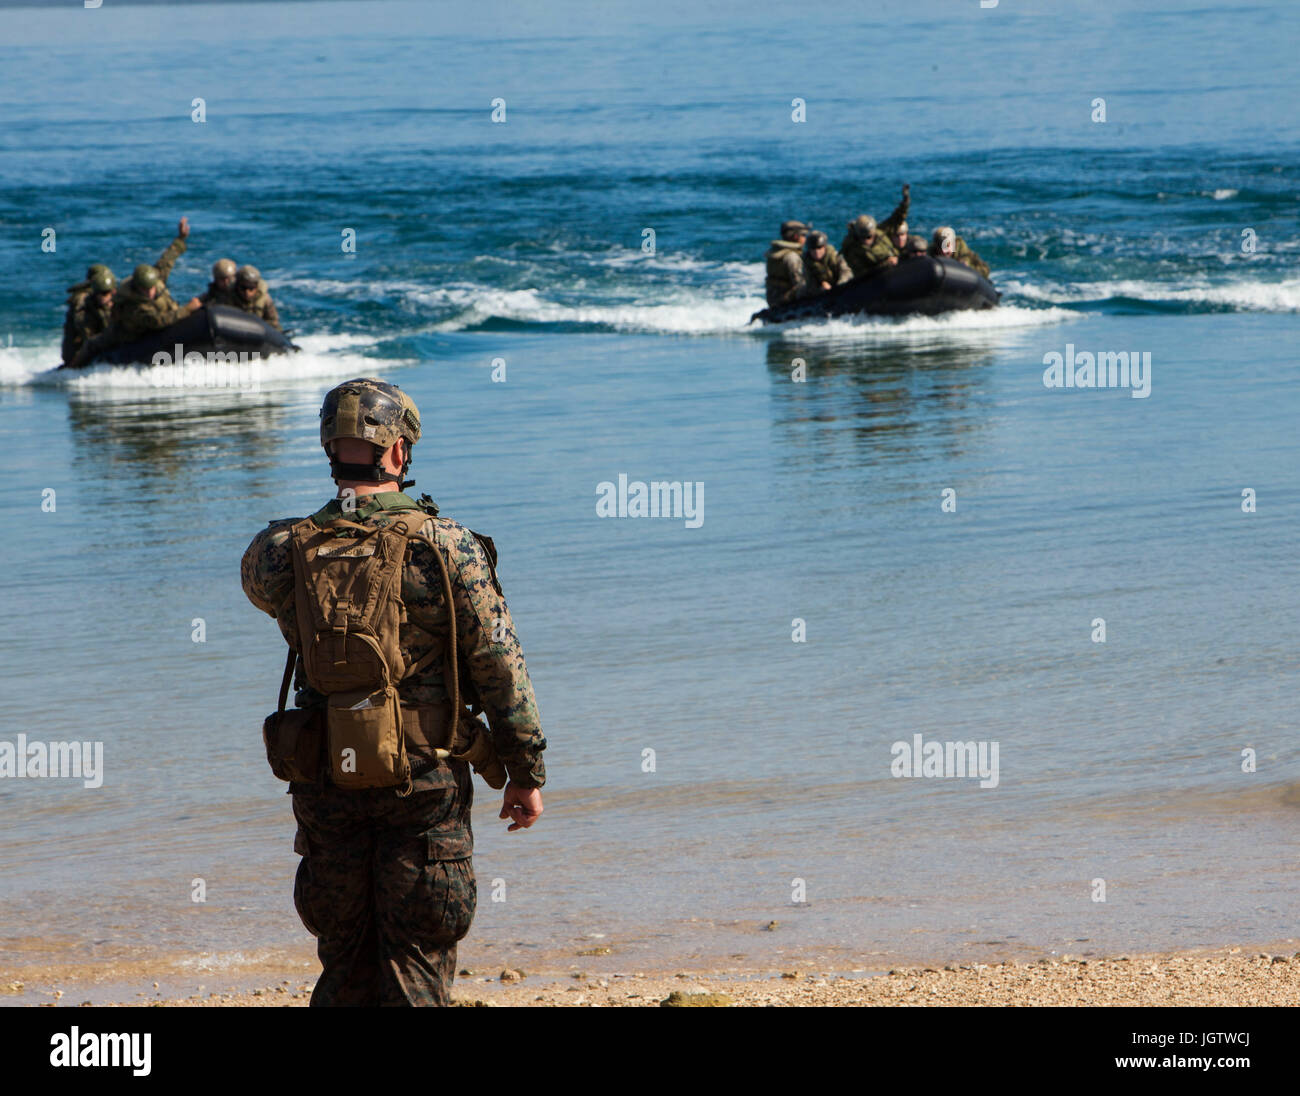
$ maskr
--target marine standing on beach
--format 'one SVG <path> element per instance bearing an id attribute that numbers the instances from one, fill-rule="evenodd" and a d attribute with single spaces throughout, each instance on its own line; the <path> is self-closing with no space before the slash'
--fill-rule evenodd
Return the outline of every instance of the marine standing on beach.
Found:
<path id="1" fill-rule="evenodd" d="M 317 939 L 322 970 L 311 1005 L 447 1005 L 459 942 L 469 930 L 476 904 L 470 820 L 472 763 L 493 788 L 506 787 L 500 817 L 512 820 L 511 831 L 531 826 L 541 815 L 545 741 L 524 657 L 496 573 L 492 541 L 439 514 L 427 494 L 417 501 L 405 494 L 412 447 L 422 434 L 418 409 L 402 390 L 374 378 L 345 382 L 327 393 L 321 411 L 321 439 L 339 495 L 309 518 L 274 521 L 251 542 L 242 560 L 242 585 L 252 604 L 275 618 L 289 649 L 278 714 L 263 728 L 272 768 L 289 783 L 298 829 L 293 848 L 301 855 L 294 901 L 305 926 Z M 379 666 L 385 687 L 374 694 L 337 692 L 339 673 L 360 681 Z M 294 711 L 283 711 L 291 671 L 299 683 Z M 378 581 L 384 567 L 392 568 L 390 586 Z"/>

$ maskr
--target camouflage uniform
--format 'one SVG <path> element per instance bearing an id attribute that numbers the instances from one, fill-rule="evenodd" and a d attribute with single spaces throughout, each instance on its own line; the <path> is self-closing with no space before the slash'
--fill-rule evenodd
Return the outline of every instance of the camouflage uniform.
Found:
<path id="1" fill-rule="evenodd" d="M 408 742 L 413 791 L 402 799 L 393 788 L 344 789 L 328 784 L 290 784 L 299 828 L 294 847 L 302 857 L 295 887 L 295 903 L 305 926 L 316 936 L 323 970 L 312 997 L 312 1005 L 446 1005 L 454 974 L 457 942 L 468 932 L 476 904 L 470 819 L 472 788 L 466 762 L 437 759 Z M 545 746 L 531 681 L 495 572 L 491 542 L 453 521 L 433 516 L 434 536 L 446 555 L 455 601 L 462 700 L 485 710 L 494 746 L 512 782 L 522 788 L 540 788 L 545 783 Z M 242 562 L 242 586 L 253 604 L 274 617 L 287 641 L 298 650 L 293 563 L 288 533 L 293 520 L 274 521 L 249 545 Z M 439 568 L 427 543 L 412 541 L 400 591 L 407 615 L 399 634 L 401 654 L 407 665 L 446 646 L 448 621 Z M 418 503 L 400 491 L 359 496 L 350 514 L 335 499 L 313 516 L 319 523 L 342 517 L 361 524 L 386 525 L 416 509 L 419 520 L 438 513 L 427 496 Z M 450 696 L 439 656 L 399 686 L 402 704 L 450 712 Z M 299 658 L 297 706 L 306 708 L 325 700 L 307 685 Z"/>
<path id="2" fill-rule="evenodd" d="M 951 257 L 973 269 L 986 279 L 990 276 L 990 268 L 965 242 L 958 234 L 955 238 L 955 252 Z M 942 253 L 940 248 L 932 243 L 929 248 L 929 254 L 935 257 L 940 257 Z"/>
<path id="3" fill-rule="evenodd" d="M 766 279 L 765 286 L 767 305 L 771 307 L 809 295 L 809 291 L 800 243 L 779 239 L 772 241 L 766 256 Z"/>
<path id="4" fill-rule="evenodd" d="M 821 260 L 817 260 L 807 253 L 803 255 L 805 270 L 805 278 L 810 290 L 821 293 L 821 285 L 824 281 L 833 287 L 850 281 L 854 275 L 848 264 L 832 245 L 827 244 L 825 254 Z"/>
<path id="5" fill-rule="evenodd" d="M 176 261 L 187 249 L 186 239 L 178 235 L 164 251 L 157 263 L 153 264 L 165 284 L 168 279 Z"/>
<path id="6" fill-rule="evenodd" d="M 910 193 L 904 193 L 903 198 L 887 218 L 877 223 L 878 232 L 883 233 L 891 245 L 897 228 L 901 224 L 906 221 L 910 206 Z M 897 254 L 897 248 L 894 249 Z"/>
<path id="7" fill-rule="evenodd" d="M 270 296 L 266 282 L 259 279 L 256 293 L 250 302 L 236 288 L 232 293 L 234 299 L 231 303 L 234 307 L 258 317 L 280 330 L 280 324 L 277 310 Z"/>
<path id="8" fill-rule="evenodd" d="M 173 300 L 165 284 L 176 261 L 187 248 L 186 241 L 178 235 L 165 251 L 155 265 L 163 284 L 152 299 L 135 292 L 128 281 L 121 291 L 115 304 L 112 334 L 118 343 L 129 342 L 174 323 L 184 315 L 183 308 Z"/>
<path id="9" fill-rule="evenodd" d="M 906 193 L 887 219 L 878 223 L 873 241 L 869 246 L 855 235 L 852 230 L 846 233 L 841 245 L 841 254 L 851 269 L 854 277 L 863 277 L 877 270 L 892 257 L 897 257 L 898 252 L 890 238 L 898 225 L 905 220 L 910 206 L 910 195 Z"/>
<path id="10" fill-rule="evenodd" d="M 956 259 L 975 270 L 986 279 L 990 276 L 990 268 L 965 242 L 959 235 L 956 239 Z"/>
<path id="11" fill-rule="evenodd" d="M 229 288 L 222 288 L 214 281 L 209 282 L 207 289 L 198 297 L 203 304 L 215 304 L 237 308 L 241 306 L 236 299 L 236 293 L 233 281 Z"/>
<path id="12" fill-rule="evenodd" d="M 154 266 L 163 282 L 152 299 L 135 291 L 130 280 L 125 281 L 119 286 L 114 302 L 112 322 L 107 331 L 87 341 L 82 350 L 82 359 L 88 362 L 99 353 L 112 347 L 133 341 L 176 322 L 185 314 L 184 309 L 173 300 L 165 284 L 176 261 L 188 248 L 185 239 L 177 235 Z"/>
<path id="13" fill-rule="evenodd" d="M 91 291 L 88 282 L 73 287 L 69 292 L 69 301 L 65 320 L 62 347 L 62 362 L 71 362 L 84 343 L 107 332 L 111 323 L 113 312 L 113 301 L 105 307 Z"/>

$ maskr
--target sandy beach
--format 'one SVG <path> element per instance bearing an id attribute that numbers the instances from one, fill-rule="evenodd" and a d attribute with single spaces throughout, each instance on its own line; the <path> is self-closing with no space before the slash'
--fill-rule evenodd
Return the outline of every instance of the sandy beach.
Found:
<path id="1" fill-rule="evenodd" d="M 540 971 L 461 969 L 452 995 L 463 1006 L 524 1007 L 940 1006 L 1292 1006 L 1300 1004 L 1300 953 L 1289 940 L 1285 951 L 1234 948 L 1093 958 L 1067 956 L 1026 961 L 901 967 L 880 973 L 803 970 L 759 971 L 597 972 L 577 963 L 570 971 Z M 214 975 L 188 995 L 176 996 L 171 979 L 124 978 L 121 969 L 93 982 L 59 977 L 58 972 L 33 972 L 0 983 L 0 1001 L 6 1004 L 65 1007 L 85 1004 L 160 1007 L 306 1007 L 314 979 L 300 970 L 280 971 L 289 976 L 250 982 L 247 973 L 226 981 Z"/>

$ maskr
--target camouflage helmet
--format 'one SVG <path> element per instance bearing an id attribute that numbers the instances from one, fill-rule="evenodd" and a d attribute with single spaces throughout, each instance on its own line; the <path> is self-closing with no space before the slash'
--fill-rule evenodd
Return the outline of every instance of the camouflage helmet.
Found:
<path id="1" fill-rule="evenodd" d="M 877 221 L 870 215 L 863 214 L 858 217 L 847 226 L 857 239 L 865 240 L 874 234 L 877 229 Z"/>
<path id="2" fill-rule="evenodd" d="M 915 235 L 911 235 L 903 246 L 902 251 L 903 257 L 912 257 L 925 254 L 927 253 L 927 247 L 923 239 Z"/>
<path id="3" fill-rule="evenodd" d="M 909 230 L 909 226 L 907 220 L 902 220 L 898 224 L 894 229 L 893 235 L 898 236 L 903 236 L 908 234 Z"/>
<path id="4" fill-rule="evenodd" d="M 150 288 L 163 286 L 164 282 L 158 271 L 154 266 L 147 264 L 140 264 L 135 268 L 131 281 L 132 287 L 142 292 L 147 292 Z"/>
<path id="5" fill-rule="evenodd" d="M 89 283 L 93 281 L 96 275 L 101 272 L 111 272 L 110 268 L 105 264 L 97 263 L 88 267 L 85 280 Z"/>
<path id="6" fill-rule="evenodd" d="M 393 476 L 382 467 L 382 456 L 400 437 L 408 442 L 406 458 L 400 477 L 405 476 L 410 464 L 410 449 L 421 437 L 420 413 L 413 400 L 396 386 L 376 378 L 357 378 L 338 385 L 326 394 L 320 410 L 320 440 L 331 463 L 331 472 L 335 479 L 353 479 L 374 482 L 385 482 Z M 330 445 L 339 438 L 354 438 L 374 445 L 374 460 L 371 466 L 339 462 Z M 399 490 L 412 485 L 399 479 Z"/>
<path id="7" fill-rule="evenodd" d="M 808 236 L 805 245 L 809 251 L 828 246 L 828 238 L 826 233 L 821 231 L 813 231 Z"/>
<path id="8" fill-rule="evenodd" d="M 261 280 L 260 270 L 250 264 L 239 268 L 236 275 L 236 284 L 242 288 L 253 288 L 257 287 Z"/>
<path id="9" fill-rule="evenodd" d="M 805 236 L 811 227 L 798 220 L 789 220 L 781 224 L 780 229 L 780 235 L 782 240 L 793 242 L 797 240 L 800 236 Z"/>
<path id="10" fill-rule="evenodd" d="M 234 261 L 228 258 L 221 258 L 214 263 L 212 269 L 213 280 L 222 280 L 236 277 L 236 265 Z"/>
<path id="11" fill-rule="evenodd" d="M 90 279 L 90 287 L 93 293 L 98 294 L 112 293 L 116 289 L 117 281 L 112 272 L 105 266 L 101 266 Z"/>

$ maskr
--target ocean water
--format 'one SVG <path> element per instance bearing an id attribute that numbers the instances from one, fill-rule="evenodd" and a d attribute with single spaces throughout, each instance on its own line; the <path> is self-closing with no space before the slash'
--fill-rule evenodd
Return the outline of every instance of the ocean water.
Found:
<path id="1" fill-rule="evenodd" d="M 741 5 L 477 4 L 472 12 L 377 2 L 0 7 L 0 422 L 6 476 L 0 738 L 103 743 L 104 783 L 0 778 L 0 953 L 6 965 L 263 956 L 305 944 L 291 901 L 293 817 L 259 742 L 284 660 L 277 630 L 240 592 L 239 558 L 266 520 L 313 511 L 333 492 L 315 434 L 320 396 L 340 379 L 378 373 L 413 393 L 426 421 L 413 475 L 450 515 L 493 537 L 550 740 L 545 817 L 527 834 L 507 834 L 483 785 L 475 811 L 481 907 L 464 951 L 557 965 L 599 940 L 617 964 L 774 966 L 803 956 L 856 965 L 1055 951 L 1104 952 L 1283 940 L 1295 933 L 1300 777 L 1296 762 L 1297 523 L 1300 126 L 1294 105 L 1300 13 L 1293 5 L 918 3 L 876 14 L 818 9 L 794 20 Z M 124 273 L 163 250 L 183 213 L 193 230 L 170 284 L 183 301 L 221 255 L 259 265 L 303 353 L 263 364 L 253 385 L 188 385 L 132 366 L 56 374 L 64 291 L 95 260 Z M 798 215 L 839 237 L 851 216 L 888 214 L 909 180 L 915 229 L 951 223 L 992 266 L 1003 306 L 979 315 L 749 327 L 762 302 L 762 254 L 781 219 Z M 619 478 L 703 483 L 703 521 L 597 517 L 598 484 Z M 1149 393 L 1044 387 L 1047 354 L 1149 353 Z M 998 782 L 893 776 L 896 743 L 996 742 Z"/>

